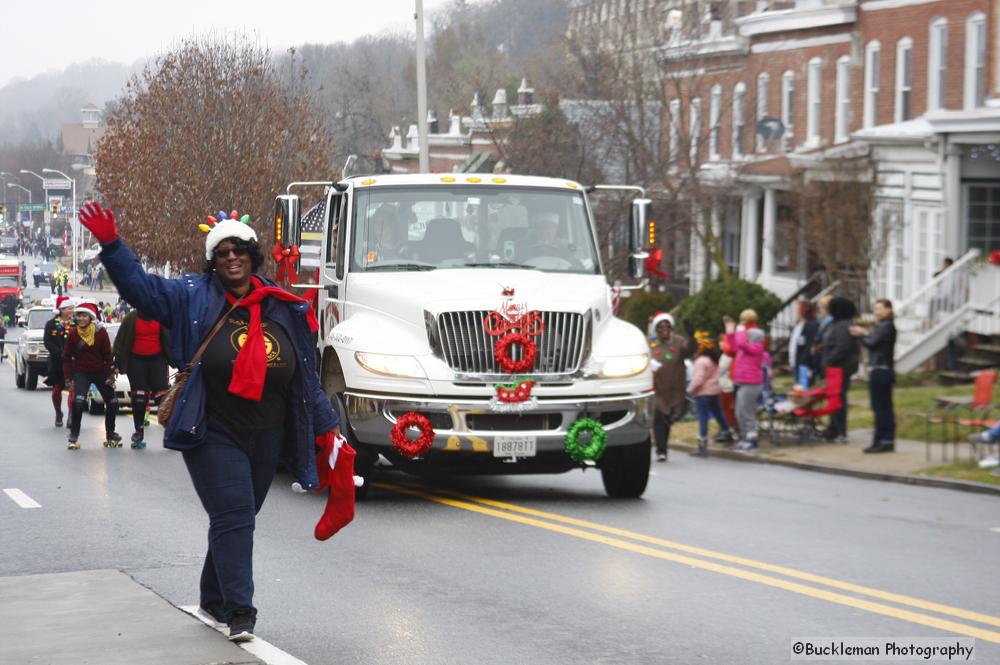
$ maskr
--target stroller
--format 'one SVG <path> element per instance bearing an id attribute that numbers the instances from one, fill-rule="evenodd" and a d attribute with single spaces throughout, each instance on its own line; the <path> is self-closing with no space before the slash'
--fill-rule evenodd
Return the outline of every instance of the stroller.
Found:
<path id="1" fill-rule="evenodd" d="M 771 395 L 763 412 L 766 418 L 765 429 L 768 433 L 772 445 L 793 444 L 802 444 L 824 440 L 823 433 L 824 428 L 819 419 L 841 409 L 843 405 L 841 394 L 844 379 L 842 368 L 831 367 L 826 369 L 824 385 L 816 389 L 788 394 L 775 394 Z"/>

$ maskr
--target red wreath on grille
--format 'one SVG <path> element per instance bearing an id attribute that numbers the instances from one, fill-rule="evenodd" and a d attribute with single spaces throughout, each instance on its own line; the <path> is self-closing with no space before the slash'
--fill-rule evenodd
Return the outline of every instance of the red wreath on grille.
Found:
<path id="1" fill-rule="evenodd" d="M 398 419 L 390 434 L 390 439 L 399 453 L 407 457 L 414 458 L 418 457 L 429 451 L 435 437 L 435 433 L 429 420 L 421 414 L 416 412 L 408 412 Z M 418 429 L 420 433 L 417 439 L 411 441 L 405 432 L 412 427 Z"/>
<path id="2" fill-rule="evenodd" d="M 526 335 L 522 333 L 512 333 L 499 338 L 496 342 L 494 348 L 494 354 L 497 362 L 502 370 L 507 373 L 518 373 L 528 371 L 533 367 L 537 353 L 537 344 Z M 515 344 L 520 344 L 523 352 L 523 359 L 516 361 L 510 356 L 510 347 Z"/>

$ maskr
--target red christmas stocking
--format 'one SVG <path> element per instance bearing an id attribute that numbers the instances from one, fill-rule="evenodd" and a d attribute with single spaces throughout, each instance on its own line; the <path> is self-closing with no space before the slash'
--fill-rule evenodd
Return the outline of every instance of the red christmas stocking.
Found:
<path id="1" fill-rule="evenodd" d="M 317 540 L 323 541 L 328 539 L 353 520 L 355 513 L 354 461 L 356 453 L 343 436 L 334 437 L 332 433 L 327 433 L 315 438 L 321 449 L 317 456 L 317 467 L 320 483 L 320 488 L 329 487 L 328 499 L 323 514 L 315 528 L 314 535 Z"/>

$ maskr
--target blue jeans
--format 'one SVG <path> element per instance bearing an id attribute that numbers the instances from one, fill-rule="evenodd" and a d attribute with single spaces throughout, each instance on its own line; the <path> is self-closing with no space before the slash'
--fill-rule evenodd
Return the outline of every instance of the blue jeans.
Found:
<path id="1" fill-rule="evenodd" d="M 986 436 L 989 440 L 989 441 L 994 442 L 1000 439 L 1000 422 L 999 422 L 987 431 Z"/>
<path id="2" fill-rule="evenodd" d="M 694 398 L 700 438 L 707 438 L 709 422 L 710 418 L 714 418 L 719 425 L 721 432 L 729 432 L 729 427 L 722 413 L 719 397 L 718 395 L 709 395 L 707 396 L 697 396 Z"/>
<path id="3" fill-rule="evenodd" d="M 795 377 L 796 383 L 802 386 L 803 389 L 809 389 L 812 372 L 809 367 L 805 365 L 800 365 L 796 368 Z"/>
<path id="4" fill-rule="evenodd" d="M 895 376 L 893 370 L 885 368 L 871 369 L 869 380 L 870 403 L 874 416 L 874 425 L 873 444 L 883 444 L 894 443 L 895 437 L 895 418 L 892 392 Z"/>
<path id="5" fill-rule="evenodd" d="M 236 609 L 256 611 L 252 603 L 254 587 L 252 562 L 255 516 L 263 504 L 275 473 L 283 439 L 283 428 L 243 433 L 238 435 L 250 454 L 236 442 L 233 434 L 215 428 L 210 424 L 203 444 L 182 454 L 196 491 L 209 518 L 208 547 L 200 581 L 200 602 L 203 607 L 221 608 L 225 617 L 230 618 Z"/>

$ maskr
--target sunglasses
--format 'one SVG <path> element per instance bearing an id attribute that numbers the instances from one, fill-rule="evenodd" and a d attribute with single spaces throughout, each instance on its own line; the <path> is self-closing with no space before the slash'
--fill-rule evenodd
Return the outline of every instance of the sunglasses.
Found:
<path id="1" fill-rule="evenodd" d="M 233 247 L 222 249 L 215 249 L 213 254 L 216 259 L 223 259 L 228 257 L 231 253 L 238 257 L 246 256 L 249 252 L 249 248 L 245 246 L 233 246 Z"/>

